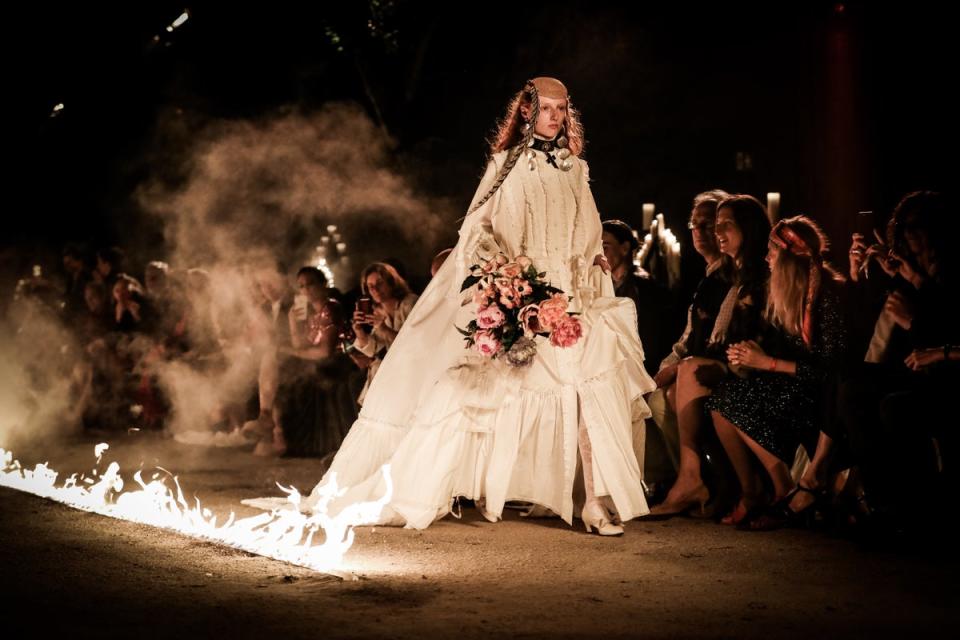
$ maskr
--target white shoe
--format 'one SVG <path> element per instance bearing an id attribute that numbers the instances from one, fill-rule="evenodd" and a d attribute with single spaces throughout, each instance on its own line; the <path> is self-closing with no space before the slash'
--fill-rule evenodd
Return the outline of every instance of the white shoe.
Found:
<path id="1" fill-rule="evenodd" d="M 486 510 L 485 505 L 485 498 L 479 498 L 474 501 L 476 508 L 481 515 L 487 520 L 492 523 L 497 523 L 501 518 L 497 516 Z"/>
<path id="2" fill-rule="evenodd" d="M 592 501 L 585 505 L 581 514 L 581 518 L 588 534 L 595 528 L 599 535 L 604 536 L 616 536 L 623 535 L 624 529 L 622 525 L 615 524 L 607 511 L 598 501 Z"/>

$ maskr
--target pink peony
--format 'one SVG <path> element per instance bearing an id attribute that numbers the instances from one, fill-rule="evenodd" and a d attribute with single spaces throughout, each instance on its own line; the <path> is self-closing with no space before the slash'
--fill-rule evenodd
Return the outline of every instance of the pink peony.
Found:
<path id="1" fill-rule="evenodd" d="M 503 266 L 509 262 L 508 258 L 504 254 L 500 253 L 495 256 L 494 260 L 498 266 Z"/>
<path id="2" fill-rule="evenodd" d="M 518 315 L 518 319 L 522 326 L 526 335 L 532 336 L 543 331 L 539 317 L 539 306 L 535 304 L 531 304 L 521 309 Z"/>
<path id="3" fill-rule="evenodd" d="M 567 315 L 560 323 L 555 326 L 550 336 L 550 340 L 551 344 L 557 347 L 569 347 L 577 343 L 582 335 L 582 326 L 579 320 L 575 317 Z"/>
<path id="4" fill-rule="evenodd" d="M 533 264 L 531 259 L 529 257 L 521 255 L 516 258 L 515 262 L 520 266 L 523 271 L 525 271 Z"/>
<path id="5" fill-rule="evenodd" d="M 505 318 L 503 313 L 498 306 L 493 305 L 480 309 L 477 314 L 477 325 L 483 329 L 491 329 L 503 325 Z"/>
<path id="6" fill-rule="evenodd" d="M 501 345 L 497 339 L 491 332 L 484 330 L 479 330 L 475 336 L 475 347 L 480 354 L 489 357 L 496 355 L 500 349 Z"/>
<path id="7" fill-rule="evenodd" d="M 550 298 L 540 303 L 540 310 L 539 314 L 541 324 L 545 329 L 549 331 L 562 322 L 567 315 L 568 302 L 567 297 L 563 293 L 555 294 Z"/>

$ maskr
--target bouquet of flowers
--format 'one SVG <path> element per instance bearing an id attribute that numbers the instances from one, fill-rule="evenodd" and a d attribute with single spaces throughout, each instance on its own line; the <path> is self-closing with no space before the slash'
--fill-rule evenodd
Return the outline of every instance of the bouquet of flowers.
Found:
<path id="1" fill-rule="evenodd" d="M 470 266 L 470 274 L 463 282 L 461 292 L 474 288 L 473 301 L 477 306 L 477 317 L 470 321 L 465 329 L 457 328 L 465 337 L 466 347 L 476 349 L 481 355 L 493 358 L 503 355 L 511 365 L 519 367 L 531 364 L 536 353 L 535 336 L 549 337 L 552 346 L 567 347 L 575 345 L 582 335 L 582 325 L 575 313 L 568 312 L 569 298 L 561 290 L 544 281 L 545 273 L 537 271 L 530 258 L 521 255 L 511 262 L 504 254 L 498 254 L 484 264 Z"/>

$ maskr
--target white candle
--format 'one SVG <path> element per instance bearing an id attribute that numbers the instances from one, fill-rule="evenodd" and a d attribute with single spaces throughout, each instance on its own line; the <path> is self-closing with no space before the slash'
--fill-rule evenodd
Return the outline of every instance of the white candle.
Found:
<path id="1" fill-rule="evenodd" d="M 664 215 L 660 212 L 656 217 L 658 236 L 658 240 L 662 242 L 664 238 L 664 234 L 666 230 L 664 222 Z"/>
<path id="2" fill-rule="evenodd" d="M 642 266 L 645 260 L 649 253 L 652 242 L 652 238 L 650 234 L 646 234 L 640 251 L 637 260 L 638 266 Z"/>
<path id="3" fill-rule="evenodd" d="M 678 283 L 680 276 L 680 253 L 681 249 L 679 241 L 674 240 L 671 246 L 670 275 L 670 286 L 674 286 Z"/>
<path id="4" fill-rule="evenodd" d="M 337 231 L 337 226 L 332 224 L 327 226 L 327 229 L 328 233 L 332 234 Z"/>
<path id="5" fill-rule="evenodd" d="M 655 205 L 652 203 L 645 203 L 642 205 L 642 209 L 643 229 L 645 230 L 650 229 L 653 220 L 655 209 Z"/>
<path id="6" fill-rule="evenodd" d="M 769 219 L 772 224 L 776 224 L 779 220 L 780 196 L 780 192 L 767 192 L 767 210 Z"/>

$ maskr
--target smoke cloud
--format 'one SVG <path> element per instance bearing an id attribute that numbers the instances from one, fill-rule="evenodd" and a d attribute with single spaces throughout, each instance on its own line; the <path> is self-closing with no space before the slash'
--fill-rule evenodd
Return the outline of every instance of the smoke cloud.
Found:
<path id="1" fill-rule="evenodd" d="M 136 193 L 140 206 L 161 221 L 170 265 L 178 269 L 201 267 L 209 278 L 205 291 L 191 291 L 191 316 L 211 321 L 194 323 L 193 330 L 213 329 L 225 355 L 219 366 L 201 367 L 175 360 L 156 364 L 157 377 L 172 404 L 170 425 L 173 430 L 197 429 L 223 418 L 223 407 L 238 406 L 249 396 L 264 349 L 270 348 L 268 337 L 249 328 L 256 326 L 262 298 L 256 284 L 280 268 L 290 284 L 291 276 L 301 266 L 325 261 L 342 291 L 356 287 L 358 273 L 366 263 L 389 256 L 401 259 L 413 273 L 426 272 L 432 256 L 452 233 L 457 214 L 448 203 L 418 195 L 397 167 L 390 140 L 353 104 L 331 104 L 312 114 L 284 110 L 264 119 L 193 122 L 179 114 L 167 114 L 159 135 L 175 153 L 158 161 L 169 166 Z M 200 342 L 213 340 L 211 336 L 199 336 Z"/>

